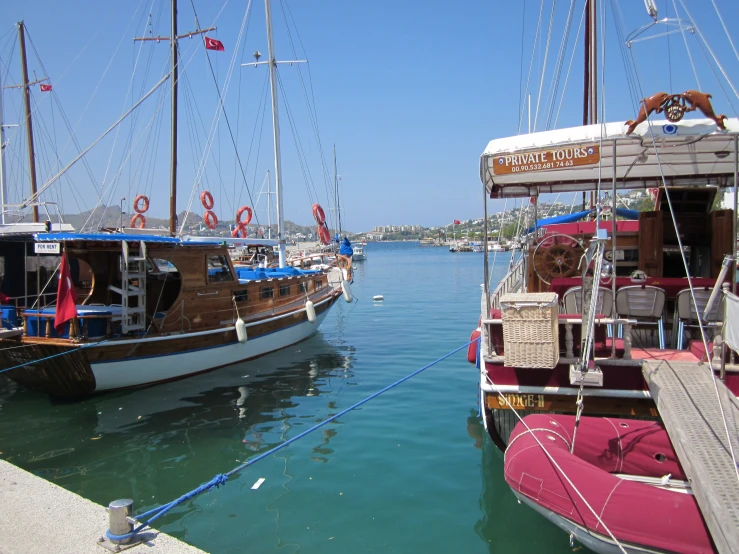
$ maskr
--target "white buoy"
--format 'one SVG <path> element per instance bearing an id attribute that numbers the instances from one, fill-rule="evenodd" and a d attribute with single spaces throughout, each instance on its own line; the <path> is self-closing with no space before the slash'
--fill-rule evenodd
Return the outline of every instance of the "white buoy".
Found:
<path id="1" fill-rule="evenodd" d="M 235 324 L 236 333 L 239 342 L 243 344 L 248 341 L 247 331 L 245 322 L 240 318 L 238 318 Z"/>
<path id="2" fill-rule="evenodd" d="M 313 323 L 315 322 L 317 318 L 314 306 L 312 302 L 313 301 L 307 300 L 305 306 L 307 317 L 310 322 Z"/>
<path id="3" fill-rule="evenodd" d="M 382 295 L 376 295 L 374 296 L 373 297 L 373 301 L 379 302 L 384 300 L 384 296 Z"/>
<path id="4" fill-rule="evenodd" d="M 345 280 L 343 280 L 341 284 L 344 298 L 347 303 L 351 303 L 353 299 L 353 297 L 350 286 L 349 282 Z"/>

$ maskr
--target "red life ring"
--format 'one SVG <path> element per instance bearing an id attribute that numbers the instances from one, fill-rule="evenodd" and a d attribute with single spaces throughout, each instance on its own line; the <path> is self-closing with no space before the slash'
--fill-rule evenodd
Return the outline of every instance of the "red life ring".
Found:
<path id="1" fill-rule="evenodd" d="M 327 245 L 331 244 L 331 238 L 330 233 L 328 229 L 325 225 L 318 227 L 318 232 L 320 240 L 321 240 L 322 244 Z"/>
<path id="2" fill-rule="evenodd" d="M 238 224 L 233 230 L 231 234 L 233 238 L 246 238 L 247 236 L 247 229 L 246 225 Z"/>
<path id="3" fill-rule="evenodd" d="M 325 215 L 324 211 L 319 203 L 315 203 L 312 208 L 313 214 L 316 221 L 319 226 L 323 226 L 325 223 Z"/>
<path id="4" fill-rule="evenodd" d="M 136 228 L 144 228 L 146 224 L 146 220 L 145 216 L 141 213 L 136 213 L 132 218 L 130 223 L 131 227 Z"/>
<path id="5" fill-rule="evenodd" d="M 135 199 L 133 204 L 133 208 L 136 213 L 141 214 L 145 213 L 149 207 L 149 200 L 147 196 L 143 195 L 138 195 Z M 143 201 L 143 207 L 139 207 L 139 201 Z"/>
<path id="6" fill-rule="evenodd" d="M 218 219 L 215 213 L 209 210 L 205 212 L 204 220 L 205 224 L 209 229 L 213 230 L 217 227 L 218 223 Z"/>
<path id="7" fill-rule="evenodd" d="M 252 209 L 248 206 L 241 206 L 237 212 L 236 218 L 236 222 L 238 226 L 247 226 L 250 222 L 252 218 Z M 245 221 L 242 221 L 241 218 L 244 212 L 246 212 L 247 216 Z"/>
<path id="8" fill-rule="evenodd" d="M 209 191 L 203 191 L 200 196 L 201 202 L 203 206 L 207 211 L 211 210 L 214 206 L 214 201 L 212 195 Z"/>

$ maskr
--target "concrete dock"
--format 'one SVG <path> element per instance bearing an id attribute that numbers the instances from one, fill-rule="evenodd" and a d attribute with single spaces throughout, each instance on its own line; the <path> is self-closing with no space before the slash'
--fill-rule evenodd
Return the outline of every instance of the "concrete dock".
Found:
<path id="1" fill-rule="evenodd" d="M 96 543 L 108 528 L 108 516 L 105 508 L 0 459 L 0 550 L 0 554 L 32 554 L 36 553 L 75 554 L 104 554 L 110 551 Z M 124 549 L 126 553 L 142 553 L 205 554 L 203 551 L 155 530 L 146 529 L 145 534 L 147 541 L 136 546 Z"/>

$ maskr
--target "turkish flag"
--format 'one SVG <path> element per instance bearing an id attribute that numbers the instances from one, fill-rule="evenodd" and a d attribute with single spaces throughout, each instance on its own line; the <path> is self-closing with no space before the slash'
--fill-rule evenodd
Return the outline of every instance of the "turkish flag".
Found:
<path id="1" fill-rule="evenodd" d="M 50 84 L 40 84 L 40 91 L 43 92 L 47 92 L 52 91 L 52 85 Z"/>
<path id="2" fill-rule="evenodd" d="M 453 224 L 456 225 L 460 225 L 461 223 L 460 221 L 455 219 L 454 221 L 453 219 Z"/>
<path id="3" fill-rule="evenodd" d="M 205 45 L 206 49 L 210 50 L 221 51 L 225 51 L 224 46 L 221 41 L 207 37 L 204 37 Z"/>
<path id="4" fill-rule="evenodd" d="M 55 319 L 54 325 L 58 332 L 60 327 L 70 320 L 77 316 L 76 304 L 77 300 L 77 295 L 76 290 L 71 278 L 71 274 L 67 257 L 66 252 L 62 256 L 60 268 Z"/>

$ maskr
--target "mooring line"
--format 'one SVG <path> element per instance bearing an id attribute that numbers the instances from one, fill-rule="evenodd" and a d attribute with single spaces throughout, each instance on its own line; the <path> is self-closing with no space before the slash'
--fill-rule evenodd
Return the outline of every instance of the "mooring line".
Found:
<path id="1" fill-rule="evenodd" d="M 225 484 L 230 476 L 273 454 L 309 434 L 388 391 L 456 353 L 474 343 L 480 341 L 479 337 L 468 342 L 421 368 L 413 372 L 321 422 L 233 469 L 225 474 L 218 474 L 212 479 L 173 501 L 135 516 L 134 519 L 139 520 L 152 515 L 150 519 L 134 528 L 132 532 L 124 535 L 116 535 L 107 530 L 106 534 L 109 539 L 118 541 L 131 538 L 154 521 L 178 505 L 200 494 L 211 490 Z"/>
<path id="2" fill-rule="evenodd" d="M 44 361 L 58 357 L 70 354 L 77 351 L 102 344 L 113 339 L 109 338 L 102 341 L 76 346 L 66 351 L 42 358 L 26 362 L 6 369 L 0 370 L 0 374 Z M 42 344 L 36 344 L 42 346 Z"/>

